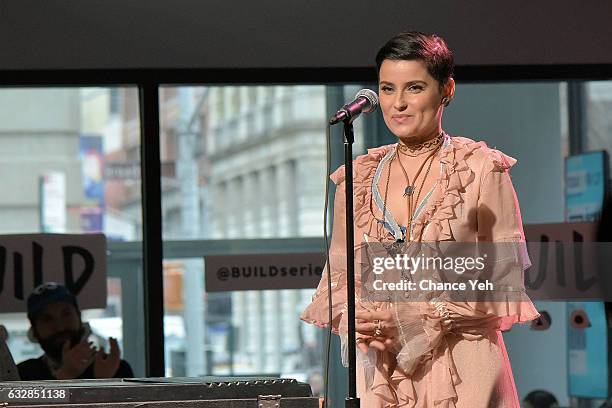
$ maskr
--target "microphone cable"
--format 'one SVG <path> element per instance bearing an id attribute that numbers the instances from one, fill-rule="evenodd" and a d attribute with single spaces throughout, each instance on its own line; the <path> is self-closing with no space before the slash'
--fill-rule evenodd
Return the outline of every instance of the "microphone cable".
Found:
<path id="1" fill-rule="evenodd" d="M 328 408 L 329 379 L 331 348 L 332 324 L 332 319 L 333 315 L 332 310 L 332 289 L 329 246 L 328 231 L 329 190 L 329 186 L 331 173 L 331 125 L 327 124 L 326 129 L 326 166 L 325 189 L 324 220 L 324 238 L 326 253 L 327 288 L 328 292 L 328 322 L 326 344 L 325 350 L 324 379 L 324 398 L 323 407 Z"/>

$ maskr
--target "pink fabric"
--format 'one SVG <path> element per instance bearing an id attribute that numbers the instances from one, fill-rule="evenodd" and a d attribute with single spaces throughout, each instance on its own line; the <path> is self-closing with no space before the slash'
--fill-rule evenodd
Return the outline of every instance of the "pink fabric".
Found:
<path id="1" fill-rule="evenodd" d="M 430 302 L 397 304 L 377 303 L 378 308 L 394 307 L 399 325 L 406 331 L 402 341 L 403 348 L 399 353 L 377 352 L 373 377 L 367 377 L 365 366 L 358 370 L 358 390 L 364 407 L 439 407 L 450 408 L 519 407 L 511 369 L 501 333 L 516 323 L 525 323 L 540 316 L 526 294 L 523 302 Z M 451 240 L 465 242 L 490 241 L 524 241 L 520 210 L 508 171 L 517 161 L 481 142 L 461 137 L 452 137 L 439 156 L 446 168 L 424 210 L 414 224 L 414 236 L 423 241 Z M 331 177 L 337 185 L 334 214 L 334 225 L 330 250 L 330 260 L 311 303 L 300 316 L 304 321 L 323 327 L 328 325 L 327 272 L 332 274 L 332 329 L 337 333 L 344 315 L 346 300 L 346 277 L 344 167 L 340 167 Z M 368 154 L 355 158 L 354 165 L 355 260 L 357 300 L 359 304 L 361 259 L 364 235 L 381 240 L 391 240 L 392 236 L 375 218 L 376 207 L 372 200 L 372 181 L 379 162 L 395 144 L 368 150 Z"/>

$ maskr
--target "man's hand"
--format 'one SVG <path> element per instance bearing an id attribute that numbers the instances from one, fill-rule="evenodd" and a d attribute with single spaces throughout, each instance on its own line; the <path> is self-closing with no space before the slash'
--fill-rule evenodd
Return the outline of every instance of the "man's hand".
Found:
<path id="1" fill-rule="evenodd" d="M 117 340 L 115 338 L 109 337 L 110 351 L 109 355 L 105 353 L 104 347 L 101 347 L 99 351 L 95 354 L 94 369 L 94 378 L 113 378 L 120 366 L 121 356 Z"/>
<path id="2" fill-rule="evenodd" d="M 70 341 L 67 340 L 63 345 L 62 354 L 62 363 L 59 369 L 54 374 L 57 379 L 73 379 L 79 377 L 89 366 L 94 360 L 96 353 L 93 343 L 84 340 L 72 347 L 70 347 Z"/>

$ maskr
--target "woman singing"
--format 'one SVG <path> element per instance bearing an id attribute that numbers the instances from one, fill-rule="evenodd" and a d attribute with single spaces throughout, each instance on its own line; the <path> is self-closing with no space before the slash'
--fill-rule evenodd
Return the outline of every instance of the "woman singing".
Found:
<path id="1" fill-rule="evenodd" d="M 442 114 L 454 97 L 453 57 L 442 37 L 415 32 L 406 32 L 393 37 L 379 51 L 376 57 L 380 105 L 386 125 L 398 139 L 397 143 L 372 149 L 354 160 L 355 269 L 359 277 L 364 242 L 458 242 L 525 243 L 519 207 L 509 173 L 516 160 L 479 142 L 464 137 L 450 136 L 442 129 Z M 433 299 L 425 302 L 366 302 L 360 297 L 361 283 L 356 281 L 357 299 L 358 394 L 364 407 L 520 408 L 512 372 L 501 333 L 516 323 L 528 322 L 540 316 L 526 294 L 517 301 L 480 302 Z M 329 321 L 328 312 L 327 273 L 332 275 L 332 329 L 343 338 L 346 349 L 346 312 L 345 175 L 342 166 L 331 177 L 337 186 L 329 264 L 311 303 L 301 317 L 305 322 L 327 327 Z M 520 278 L 528 259 L 517 257 Z"/>

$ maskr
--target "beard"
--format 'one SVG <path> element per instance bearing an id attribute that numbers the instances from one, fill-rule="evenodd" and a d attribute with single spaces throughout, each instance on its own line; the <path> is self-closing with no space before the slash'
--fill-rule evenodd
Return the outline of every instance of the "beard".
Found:
<path id="1" fill-rule="evenodd" d="M 84 329 L 80 328 L 79 330 L 66 330 L 44 339 L 39 339 L 39 344 L 45 353 L 53 360 L 58 362 L 62 362 L 62 354 L 63 346 L 66 341 L 70 341 L 70 348 L 74 347 L 75 345 L 79 343 L 84 333 Z"/>

